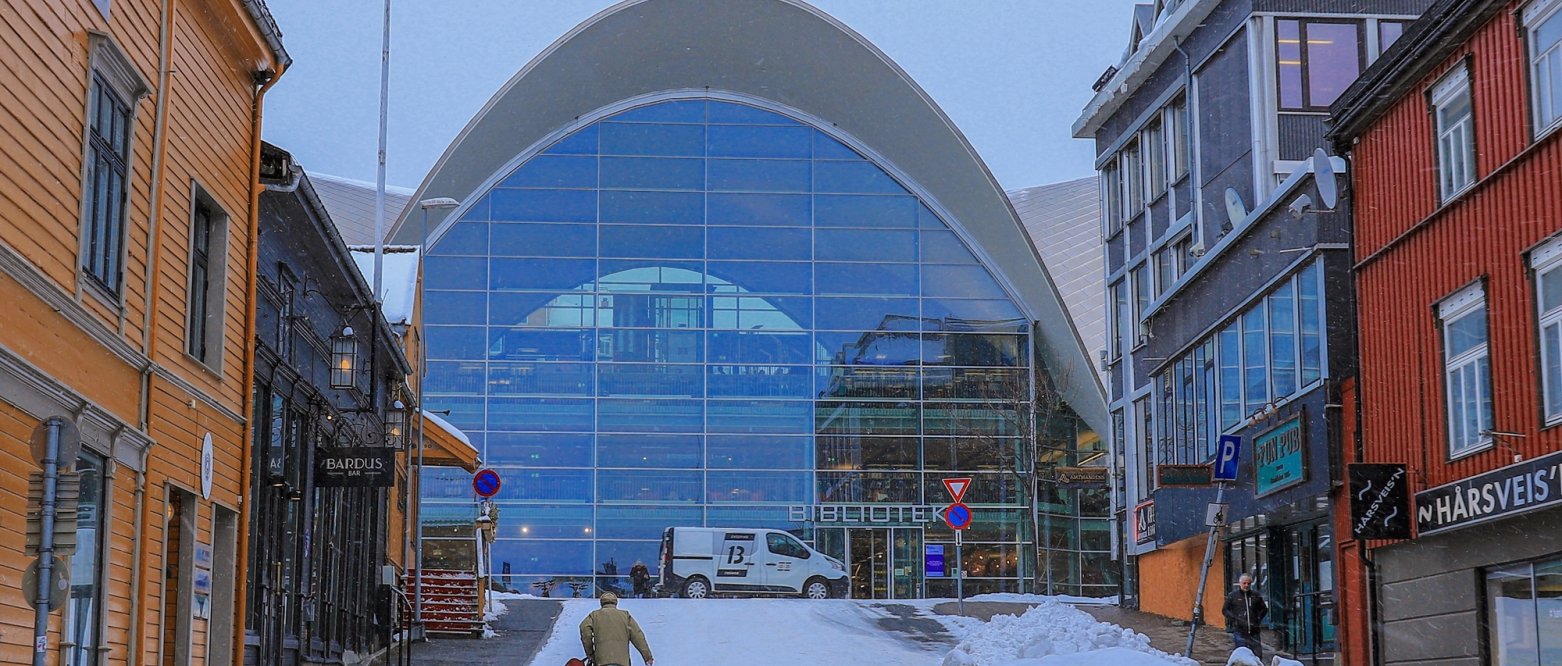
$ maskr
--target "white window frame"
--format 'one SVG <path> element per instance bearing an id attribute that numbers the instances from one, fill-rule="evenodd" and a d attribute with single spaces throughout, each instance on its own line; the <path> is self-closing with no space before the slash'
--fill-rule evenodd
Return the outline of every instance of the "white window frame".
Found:
<path id="1" fill-rule="evenodd" d="M 1537 344 L 1540 349 L 1541 403 L 1544 425 L 1562 424 L 1562 409 L 1551 410 L 1552 396 L 1562 393 L 1562 377 L 1553 378 L 1548 371 L 1555 359 L 1562 356 L 1562 344 L 1548 344 L 1546 333 L 1548 329 L 1556 328 L 1556 339 L 1562 342 L 1562 304 L 1547 311 L 1544 276 L 1562 269 L 1562 236 L 1550 240 L 1530 253 L 1529 262 L 1535 289 L 1535 304 L 1537 320 Z"/>
<path id="2" fill-rule="evenodd" d="M 1457 459 L 1491 448 L 1493 441 L 1490 434 L 1494 418 L 1492 413 L 1481 413 L 1482 398 L 1491 398 L 1490 324 L 1488 320 L 1484 341 L 1454 356 L 1449 356 L 1448 329 L 1451 324 L 1479 310 L 1485 310 L 1487 305 L 1483 284 L 1478 282 L 1462 289 L 1437 304 L 1438 324 L 1442 345 L 1445 419 L 1449 460 Z M 1475 372 L 1475 380 L 1472 384 L 1477 392 L 1473 401 L 1479 434 L 1474 439 L 1461 442 L 1456 432 L 1454 423 L 1464 420 L 1463 408 L 1456 407 L 1453 388 L 1455 380 L 1462 382 L 1465 372 Z M 1486 368 L 1486 381 L 1482 383 L 1478 367 L 1484 361 Z"/>
<path id="3" fill-rule="evenodd" d="M 1467 66 L 1460 65 L 1446 75 L 1432 87 L 1429 93 L 1435 141 L 1436 170 L 1441 201 L 1448 202 L 1476 183 L 1476 158 L 1473 119 L 1473 94 Z M 1442 110 L 1461 96 L 1469 100 L 1469 111 L 1445 127 L 1442 122 Z"/>
<path id="4" fill-rule="evenodd" d="M 1562 126 L 1562 91 L 1551 88 L 1552 81 L 1562 80 L 1562 40 L 1548 45 L 1536 44 L 1535 37 L 1538 25 L 1551 21 L 1562 21 L 1562 0 L 1535 0 L 1523 10 L 1520 17 L 1526 39 L 1528 64 L 1531 87 L 1530 91 L 1534 130 L 1533 137 L 1537 139 Z"/>

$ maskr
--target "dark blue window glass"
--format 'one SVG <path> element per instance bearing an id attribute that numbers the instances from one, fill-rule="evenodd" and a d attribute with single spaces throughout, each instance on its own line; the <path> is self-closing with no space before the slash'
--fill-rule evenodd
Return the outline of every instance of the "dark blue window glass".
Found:
<path id="1" fill-rule="evenodd" d="M 427 290 L 425 304 L 424 323 L 429 325 L 450 324 L 482 325 L 487 322 L 487 293 L 474 291 L 449 291 Z"/>
<path id="2" fill-rule="evenodd" d="M 699 301 L 688 301 L 704 289 L 703 263 L 660 259 L 639 259 L 635 260 L 601 260 L 602 277 L 599 281 L 599 291 L 605 293 L 599 297 L 600 320 L 604 326 L 655 326 L 659 316 L 668 328 L 687 328 L 702 320 L 699 315 Z M 609 294 L 605 292 L 643 292 L 647 291 L 672 292 L 672 296 L 646 296 L 634 294 Z M 685 313 L 687 317 L 677 318 L 668 310 L 693 307 L 694 311 Z M 616 303 L 621 305 L 612 312 L 608 312 Z M 652 308 L 638 313 L 630 310 Z"/>
<path id="3" fill-rule="evenodd" d="M 809 483 L 811 474 L 804 472 L 735 472 L 713 471 L 708 473 L 709 501 L 713 503 L 736 503 L 745 504 L 765 502 L 786 503 L 803 503 L 810 500 Z"/>
<path id="4" fill-rule="evenodd" d="M 704 154 L 705 126 L 685 124 L 653 124 L 608 122 L 601 125 L 600 149 L 603 155 L 630 155 L 688 157 L 700 157 Z"/>
<path id="5" fill-rule="evenodd" d="M 822 261 L 915 262 L 917 257 L 916 232 L 911 230 L 818 229 L 815 234 L 815 258 Z"/>
<path id="6" fill-rule="evenodd" d="M 676 526 L 695 526 L 703 524 L 703 510 L 698 507 L 668 506 L 655 506 L 637 507 L 614 505 L 600 507 L 597 511 L 597 523 L 598 537 L 606 539 L 659 539 L 666 528 Z M 645 561 L 655 572 L 656 566 L 653 559 Z M 628 567 L 620 563 L 620 571 L 627 573 Z M 649 542 L 654 546 L 658 542 Z"/>
<path id="7" fill-rule="evenodd" d="M 446 289 L 467 290 L 483 290 L 487 284 L 488 260 L 483 258 L 430 256 L 424 261 L 424 288 L 430 290 Z"/>
<path id="8" fill-rule="evenodd" d="M 590 470 L 511 468 L 498 468 L 503 482 L 499 494 L 495 495 L 496 500 L 580 502 L 589 502 L 595 474 Z"/>
<path id="9" fill-rule="evenodd" d="M 706 112 L 706 102 L 702 100 L 675 100 L 642 106 L 622 112 L 610 118 L 609 120 L 631 122 L 660 122 L 693 123 L 703 122 Z"/>
<path id="10" fill-rule="evenodd" d="M 707 132 L 708 155 L 714 157 L 796 158 L 809 159 L 812 150 L 811 141 L 813 130 L 803 127 L 755 126 L 711 126 Z"/>
<path id="11" fill-rule="evenodd" d="M 702 397 L 704 393 L 704 375 L 702 365 L 679 365 L 664 363 L 603 363 L 598 365 L 598 396 Z"/>
<path id="12" fill-rule="evenodd" d="M 733 330 L 797 331 L 807 328 L 810 323 L 808 298 L 777 296 L 719 295 L 710 298 L 711 316 L 710 327 L 714 329 Z"/>
<path id="13" fill-rule="evenodd" d="M 697 330 L 631 329 L 599 330 L 598 344 L 601 361 L 639 362 L 696 363 L 703 361 L 703 333 Z"/>
<path id="14" fill-rule="evenodd" d="M 611 576 L 613 578 L 598 578 L 598 585 L 608 589 L 608 585 L 618 586 L 618 594 L 628 596 L 632 590 L 632 584 L 628 577 L 628 573 L 635 563 L 639 562 L 647 566 L 651 576 L 656 576 L 660 565 L 658 559 L 660 544 L 658 531 L 655 538 L 647 538 L 637 541 L 597 541 L 597 574 Z M 676 523 L 680 525 L 695 525 L 696 523 Z M 652 584 L 657 581 L 653 577 Z"/>
<path id="15" fill-rule="evenodd" d="M 500 183 L 499 187 L 534 188 L 591 188 L 597 186 L 597 158 L 590 156 L 542 155 L 532 159 Z"/>
<path id="16" fill-rule="evenodd" d="M 595 255 L 597 241 L 595 224 L 520 223 L 492 223 L 491 254 L 495 256 L 524 257 L 590 257 Z"/>
<path id="17" fill-rule="evenodd" d="M 705 228 L 696 226 L 626 225 L 601 225 L 600 257 L 673 258 L 697 259 L 704 255 L 705 237 Z"/>
<path id="18" fill-rule="evenodd" d="M 555 293 L 543 292 L 490 292 L 488 322 L 496 326 L 527 327 L 563 327 L 576 328 L 593 326 L 595 321 L 593 313 L 594 298 L 590 293 L 574 292 Z M 434 307 L 436 302 L 430 302 L 430 308 Z"/>
<path id="19" fill-rule="evenodd" d="M 603 467 L 661 468 L 691 469 L 700 466 L 702 439 L 699 435 L 602 434 L 599 439 L 597 465 Z"/>
<path id="20" fill-rule="evenodd" d="M 815 191 L 822 193 L 853 193 L 906 194 L 905 189 L 879 167 L 869 162 L 831 161 L 819 161 L 815 170 Z"/>
<path id="21" fill-rule="evenodd" d="M 980 263 L 960 239 L 952 231 L 936 230 L 924 230 L 920 235 L 921 260 L 930 263 L 965 264 L 975 265 Z"/>
<path id="22" fill-rule="evenodd" d="M 930 297 L 951 296 L 971 298 L 1005 299 L 1007 295 L 982 266 L 927 265 L 923 267 L 923 294 Z"/>
<path id="23" fill-rule="evenodd" d="M 762 294 L 808 294 L 811 290 L 813 270 L 812 264 L 798 262 L 728 261 L 712 261 L 707 264 L 707 273 L 716 280 L 709 291 L 716 293 L 731 293 L 742 292 Z"/>
<path id="24" fill-rule="evenodd" d="M 429 346 L 428 356 L 432 359 L 462 359 L 473 360 L 485 358 L 487 348 L 485 328 L 471 326 L 427 326 L 426 335 Z"/>
<path id="25" fill-rule="evenodd" d="M 438 411 L 448 410 L 449 414 L 442 417 L 449 423 L 466 432 L 481 432 L 484 428 L 484 419 L 485 401 L 479 397 L 437 395 L 432 393 L 425 396 L 428 409 Z"/>
<path id="26" fill-rule="evenodd" d="M 782 115 L 747 105 L 725 102 L 711 101 L 708 107 L 708 122 L 713 123 L 740 124 L 764 124 L 797 125 L 797 121 Z"/>
<path id="27" fill-rule="evenodd" d="M 460 219 L 464 221 L 487 221 L 491 219 L 491 195 L 485 194 L 467 209 Z"/>
<path id="28" fill-rule="evenodd" d="M 597 216 L 597 194 L 591 190 L 507 189 L 495 189 L 491 196 L 493 221 L 531 222 L 535 221 L 582 222 L 595 221 Z"/>
<path id="29" fill-rule="evenodd" d="M 474 496 L 471 486 L 471 473 L 458 468 L 427 466 L 423 468 L 420 477 L 420 489 L 425 500 L 440 500 L 440 505 L 450 501 L 471 505 Z"/>
<path id="30" fill-rule="evenodd" d="M 817 431 L 820 435 L 837 434 L 854 435 L 868 432 L 880 436 L 897 435 L 917 435 L 920 429 L 920 407 L 917 403 L 903 402 L 820 401 L 817 406 Z M 821 460 L 821 465 L 828 462 Z"/>
<path id="31" fill-rule="evenodd" d="M 990 300 L 939 298 L 926 298 L 922 301 L 924 320 L 930 330 L 992 330 L 1009 331 L 1022 330 L 1026 319 L 1011 302 L 1006 300 Z"/>
<path id="32" fill-rule="evenodd" d="M 722 435 L 712 435 L 707 438 L 707 459 L 709 468 L 742 469 L 813 469 L 813 438 L 804 436 Z"/>
<path id="33" fill-rule="evenodd" d="M 602 157 L 602 187 L 626 189 L 695 190 L 703 190 L 705 183 L 705 161 L 700 159 L 651 157 Z"/>
<path id="34" fill-rule="evenodd" d="M 917 266 L 912 264 L 841 263 L 818 263 L 817 268 L 817 294 L 843 294 L 913 296 L 917 294 Z"/>
<path id="35" fill-rule="evenodd" d="M 577 131 L 556 143 L 544 152 L 551 154 L 591 155 L 597 153 L 599 130 L 597 125 L 593 124 Z"/>
<path id="36" fill-rule="evenodd" d="M 1027 364 L 1026 347 L 1022 336 L 1004 335 L 952 333 L 926 333 L 924 337 L 924 363 L 936 365 L 969 366 L 1023 366 Z"/>
<path id="37" fill-rule="evenodd" d="M 816 327 L 823 330 L 843 330 L 860 331 L 883 330 L 916 330 L 920 329 L 918 301 L 913 298 L 870 298 L 820 297 L 815 300 Z"/>
<path id="38" fill-rule="evenodd" d="M 710 362 L 725 364 L 757 364 L 770 365 L 807 364 L 811 356 L 811 336 L 808 332 L 786 333 L 777 333 L 747 330 L 732 331 L 713 331 L 709 332 Z"/>
<path id="39" fill-rule="evenodd" d="M 514 538 L 577 539 L 588 537 L 592 522 L 592 507 L 588 505 L 552 504 L 529 504 L 514 502 L 499 502 L 500 514 L 506 519 L 498 522 L 496 535 L 501 541 Z M 495 553 L 499 549 L 496 542 Z"/>
<path id="40" fill-rule="evenodd" d="M 811 246 L 812 232 L 808 229 L 721 227 L 710 227 L 709 232 L 709 258 L 717 259 L 809 260 L 812 252 Z"/>
<path id="41" fill-rule="evenodd" d="M 847 146 L 820 132 L 814 131 L 814 158 L 821 160 L 860 160 L 864 158 Z"/>
<path id="42" fill-rule="evenodd" d="M 597 475 L 597 500 L 603 503 L 617 502 L 643 504 L 666 503 L 693 503 L 699 500 L 702 482 L 701 473 L 696 470 L 645 470 L 599 469 Z"/>
<path id="43" fill-rule="evenodd" d="M 919 374 L 916 367 L 903 367 L 903 362 L 891 363 L 888 358 L 876 358 L 867 363 L 829 368 L 827 382 L 821 391 L 822 397 L 851 398 L 893 398 L 916 399 L 918 395 Z"/>
<path id="44" fill-rule="evenodd" d="M 489 397 L 487 421 L 489 431 L 548 432 L 590 432 L 592 428 L 592 401 L 588 399 L 560 398 L 527 398 Z"/>
<path id="45" fill-rule="evenodd" d="M 908 196 L 817 195 L 815 199 L 815 221 L 818 226 L 835 227 L 886 227 L 911 229 L 917 226 L 917 200 Z"/>
<path id="46" fill-rule="evenodd" d="M 708 194 L 707 224 L 714 225 L 782 226 L 807 227 L 811 225 L 812 198 L 805 194 L 733 193 L 713 193 Z"/>
<path id="47" fill-rule="evenodd" d="M 587 363 L 553 362 L 504 362 L 494 361 L 488 365 L 488 390 L 491 395 L 588 396 L 592 394 L 593 379 L 592 366 Z"/>
<path id="48" fill-rule="evenodd" d="M 485 363 L 480 361 L 429 361 L 428 366 L 428 374 L 424 389 L 430 393 L 453 394 L 483 394 L 485 386 Z"/>
<path id="49" fill-rule="evenodd" d="M 695 192 L 628 191 L 604 190 L 600 193 L 602 204 L 601 221 L 611 223 L 692 224 L 701 224 L 704 208 L 704 194 Z"/>
<path id="50" fill-rule="evenodd" d="M 520 328 L 496 328 L 489 329 L 488 357 L 493 360 L 528 361 L 589 361 L 594 359 L 593 336 L 591 330 L 567 329 Z"/>
<path id="51" fill-rule="evenodd" d="M 489 224 L 484 221 L 463 221 L 455 224 L 430 246 L 430 254 L 447 255 L 481 255 L 487 252 L 489 239 Z"/>
<path id="52" fill-rule="evenodd" d="M 531 467 L 590 467 L 593 463 L 593 436 L 588 434 L 490 432 L 487 437 L 484 461 L 489 464 Z"/>
<path id="53" fill-rule="evenodd" d="M 813 398 L 813 372 L 811 366 L 713 364 L 708 367 L 708 396 L 716 397 Z"/>
<path id="54" fill-rule="evenodd" d="M 698 400 L 656 399 L 601 399 L 598 403 L 599 416 L 597 426 L 598 432 L 699 433 L 702 428 L 704 405 Z"/>
<path id="55" fill-rule="evenodd" d="M 812 432 L 813 405 L 805 401 L 756 400 L 709 400 L 708 431 L 712 433 L 797 434 L 807 434 Z"/>
<path id="56" fill-rule="evenodd" d="M 592 541 L 564 541 L 554 540 L 528 541 L 501 539 L 495 541 L 491 547 L 492 565 L 496 571 L 509 571 L 514 575 L 542 574 L 565 575 L 589 575 L 592 571 Z"/>
<path id="57" fill-rule="evenodd" d="M 492 264 L 489 285 L 492 290 L 529 290 L 562 291 L 581 289 L 589 290 L 596 271 L 596 261 L 592 259 L 516 259 L 494 258 Z"/>
<path id="58" fill-rule="evenodd" d="M 808 192 L 811 175 L 811 162 L 803 160 L 717 159 L 710 159 L 709 164 L 709 187 L 713 191 L 766 192 Z"/>
<path id="59" fill-rule="evenodd" d="M 786 506 L 773 506 L 712 506 L 707 509 L 707 526 L 716 527 L 736 527 L 773 529 L 797 531 L 800 524 L 791 521 Z"/>

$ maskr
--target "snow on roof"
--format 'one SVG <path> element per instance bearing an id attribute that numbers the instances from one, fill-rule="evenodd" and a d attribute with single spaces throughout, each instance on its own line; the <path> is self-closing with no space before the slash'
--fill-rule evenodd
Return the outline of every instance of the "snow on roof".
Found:
<path id="1" fill-rule="evenodd" d="M 472 445 L 471 441 L 465 433 L 437 415 L 427 410 L 422 410 L 423 416 L 431 422 L 474 451 L 477 451 L 476 447 Z"/>
<path id="2" fill-rule="evenodd" d="M 410 246 L 385 246 L 382 259 L 381 295 L 384 316 L 387 322 L 393 325 L 410 325 L 413 306 L 416 299 L 418 272 L 420 256 L 418 248 Z M 374 279 L 374 248 L 370 246 L 351 246 L 351 251 L 358 269 L 372 289 Z"/>
<path id="3" fill-rule="evenodd" d="M 375 243 L 378 239 L 374 238 L 374 214 L 377 184 L 324 174 L 310 173 L 310 181 L 331 217 L 344 241 L 350 245 L 362 245 Z M 391 226 L 409 204 L 414 192 L 408 188 L 386 185 L 384 230 L 388 232 Z"/>

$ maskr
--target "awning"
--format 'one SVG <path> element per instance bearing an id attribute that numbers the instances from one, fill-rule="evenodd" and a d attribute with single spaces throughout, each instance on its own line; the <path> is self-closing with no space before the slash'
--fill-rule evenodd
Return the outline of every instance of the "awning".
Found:
<path id="1" fill-rule="evenodd" d="M 423 464 L 430 466 L 451 466 L 460 467 L 470 472 L 477 471 L 479 464 L 479 453 L 464 433 L 437 415 L 423 409 L 421 426 L 424 440 Z"/>

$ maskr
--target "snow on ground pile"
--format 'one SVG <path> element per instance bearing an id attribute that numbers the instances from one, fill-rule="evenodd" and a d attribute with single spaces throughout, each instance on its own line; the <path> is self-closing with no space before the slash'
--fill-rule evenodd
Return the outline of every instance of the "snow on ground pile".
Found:
<path id="1" fill-rule="evenodd" d="M 1118 626 L 1097 621 L 1083 612 L 1069 606 L 1047 600 L 1020 616 L 996 615 L 984 626 L 974 628 L 964 641 L 946 655 L 942 666 L 1073 666 L 1077 664 L 1107 664 L 1131 666 L 1191 666 L 1196 662 L 1154 650 L 1145 635 Z"/>

